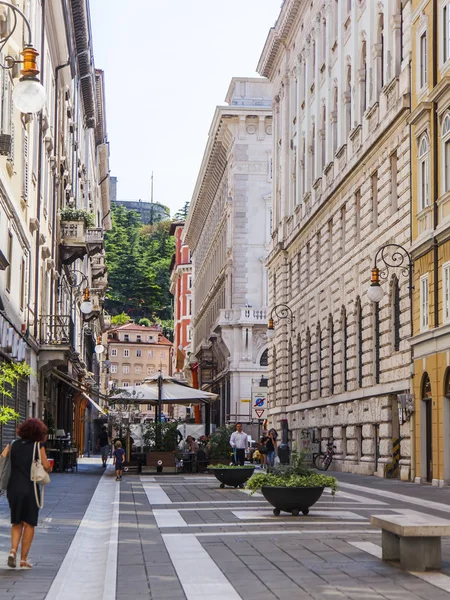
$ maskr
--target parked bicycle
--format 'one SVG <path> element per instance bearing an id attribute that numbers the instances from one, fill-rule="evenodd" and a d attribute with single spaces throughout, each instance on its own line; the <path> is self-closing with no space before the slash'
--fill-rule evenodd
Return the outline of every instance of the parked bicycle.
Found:
<path id="1" fill-rule="evenodd" d="M 327 443 L 327 447 L 325 451 L 315 455 L 313 459 L 314 465 L 318 470 L 325 471 L 328 469 L 332 461 L 335 451 L 336 446 L 332 443 L 334 442 L 333 438 L 329 438 Z"/>

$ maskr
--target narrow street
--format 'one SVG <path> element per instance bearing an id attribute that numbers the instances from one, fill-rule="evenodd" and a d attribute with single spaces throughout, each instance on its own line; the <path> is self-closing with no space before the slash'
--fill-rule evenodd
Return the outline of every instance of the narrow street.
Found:
<path id="1" fill-rule="evenodd" d="M 307 517 L 273 516 L 271 508 L 261 495 L 249 496 L 245 490 L 221 489 L 215 477 L 207 475 L 126 476 L 120 484 L 115 482 L 112 465 L 103 473 L 98 459 L 82 459 L 78 473 L 54 474 L 46 496 L 30 557 L 34 565 L 33 571 L 7 569 L 6 562 L 9 546 L 9 517 L 6 499 L 0 498 L 0 596 L 2 600 L 30 598 L 34 600 L 57 600 L 61 599 L 106 600 L 200 600 L 208 598 L 216 600 L 335 599 L 450 599 L 450 542 L 443 538 L 443 573 L 408 573 L 380 560 L 381 532 L 370 525 L 370 515 L 415 511 L 447 518 L 450 512 L 450 490 L 339 473 L 340 489 L 335 498 L 326 492 Z"/>

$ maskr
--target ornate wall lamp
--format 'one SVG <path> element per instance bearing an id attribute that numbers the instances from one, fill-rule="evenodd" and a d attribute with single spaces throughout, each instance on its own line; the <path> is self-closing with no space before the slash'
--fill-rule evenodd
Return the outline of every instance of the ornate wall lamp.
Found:
<path id="1" fill-rule="evenodd" d="M 384 291 L 380 284 L 380 279 L 387 280 L 389 273 L 389 269 L 394 268 L 399 268 L 402 275 L 408 279 L 409 296 L 412 304 L 412 297 L 413 285 L 412 272 L 413 264 L 411 256 L 407 250 L 402 246 L 397 244 L 387 244 L 379 249 L 375 255 L 374 264 L 371 273 L 371 282 L 367 292 L 368 298 L 375 303 L 379 303 L 382 299 L 384 295 Z M 378 260 L 383 264 L 381 271 L 377 265 Z"/>
<path id="2" fill-rule="evenodd" d="M 83 291 L 83 300 L 80 305 L 80 309 L 83 315 L 89 315 L 93 310 L 93 305 L 90 299 L 90 291 L 88 285 L 88 277 L 81 271 L 75 269 L 62 275 L 61 280 L 61 285 L 67 285 L 72 291 L 75 290 L 79 293 L 81 293 L 81 289 L 84 284 L 86 286 Z"/>
<path id="3" fill-rule="evenodd" d="M 275 329 L 274 324 L 280 320 L 285 320 L 287 324 L 291 324 L 294 318 L 293 313 L 291 309 L 288 305 L 282 304 L 278 304 L 272 308 L 270 315 L 268 323 L 267 336 L 268 339 L 273 339 L 275 336 Z"/>
<path id="4" fill-rule="evenodd" d="M 11 56 L 5 56 L 5 63 L 0 65 L 4 69 L 11 69 L 17 64 L 22 64 L 21 77 L 19 81 L 15 86 L 12 93 L 12 99 L 17 109 L 24 113 L 37 113 L 41 111 L 45 104 L 46 100 L 46 94 L 45 89 L 38 79 L 39 71 L 37 67 L 36 60 L 39 54 L 34 48 L 32 44 L 32 37 L 30 24 L 23 12 L 16 6 L 9 2 L 0 0 L 0 6 L 4 6 L 11 10 L 13 18 L 12 26 L 8 34 L 0 39 L 0 52 L 1 52 L 13 34 L 17 26 L 18 17 L 22 18 L 26 27 L 26 33 L 25 37 L 27 41 L 21 53 L 23 60 L 18 60 Z"/>

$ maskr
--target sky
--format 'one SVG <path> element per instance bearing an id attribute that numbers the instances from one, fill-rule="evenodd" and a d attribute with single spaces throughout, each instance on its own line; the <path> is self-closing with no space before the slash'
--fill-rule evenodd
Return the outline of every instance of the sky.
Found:
<path id="1" fill-rule="evenodd" d="M 151 200 L 151 175 L 154 171 L 154 200 L 170 207 L 172 214 L 191 199 L 207 140 L 207 136 L 216 105 L 223 104 L 232 76 L 257 76 L 256 67 L 269 31 L 277 19 L 282 0 L 133 0 L 90 0 L 95 66 L 105 71 L 107 128 L 110 145 L 110 174 L 118 178 L 118 200 Z"/>

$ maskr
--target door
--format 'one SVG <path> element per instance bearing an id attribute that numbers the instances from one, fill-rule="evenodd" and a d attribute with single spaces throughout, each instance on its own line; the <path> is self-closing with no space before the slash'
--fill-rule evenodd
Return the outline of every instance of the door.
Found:
<path id="1" fill-rule="evenodd" d="M 432 403 L 431 399 L 425 401 L 425 422 L 426 444 L 426 480 L 431 483 L 433 478 L 432 438 Z"/>

